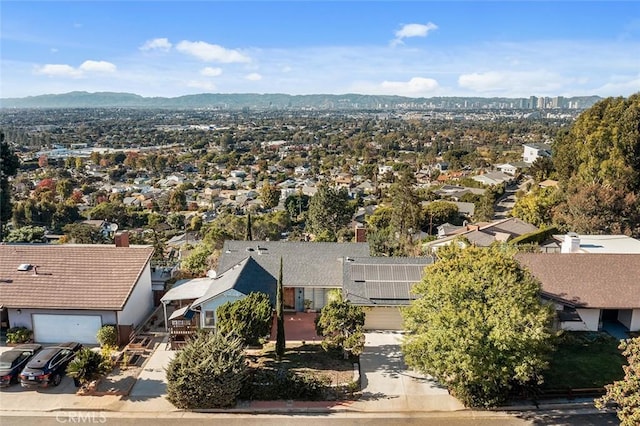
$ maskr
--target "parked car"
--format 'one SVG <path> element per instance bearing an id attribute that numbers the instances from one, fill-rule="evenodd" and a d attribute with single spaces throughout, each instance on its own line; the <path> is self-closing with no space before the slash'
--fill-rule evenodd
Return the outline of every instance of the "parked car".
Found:
<path id="1" fill-rule="evenodd" d="M 59 385 L 65 373 L 66 367 L 76 354 L 83 346 L 75 341 L 62 344 L 44 348 L 29 361 L 20 375 L 21 386 L 25 388 L 30 388 L 54 386 Z"/>
<path id="2" fill-rule="evenodd" d="M 30 359 L 43 348 L 40 344 L 20 344 L 11 349 L 0 354 L 0 387 L 5 387 L 18 382 L 20 373 Z"/>

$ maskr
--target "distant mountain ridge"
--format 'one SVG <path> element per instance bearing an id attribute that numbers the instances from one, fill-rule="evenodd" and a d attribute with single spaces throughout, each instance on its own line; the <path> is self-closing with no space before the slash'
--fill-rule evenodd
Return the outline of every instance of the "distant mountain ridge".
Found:
<path id="1" fill-rule="evenodd" d="M 491 98 L 473 97 L 446 97 L 414 98 L 398 96 L 350 94 L 337 95 L 323 94 L 302 95 L 237 93 L 233 94 L 213 94 L 207 93 L 181 96 L 172 98 L 164 97 L 145 97 L 131 93 L 74 91 L 62 94 L 49 94 L 19 98 L 0 98 L 0 108 L 95 108 L 108 107 L 184 109 L 191 108 L 240 109 L 301 109 L 305 108 L 324 109 L 378 109 L 409 108 L 413 106 L 425 106 L 432 105 L 437 108 L 491 107 L 491 105 L 510 105 L 514 108 L 520 107 L 518 103 L 529 98 L 511 98 L 495 97 Z M 598 96 L 583 96 L 562 99 L 566 102 L 575 102 L 581 107 L 587 108 L 602 98 Z"/>

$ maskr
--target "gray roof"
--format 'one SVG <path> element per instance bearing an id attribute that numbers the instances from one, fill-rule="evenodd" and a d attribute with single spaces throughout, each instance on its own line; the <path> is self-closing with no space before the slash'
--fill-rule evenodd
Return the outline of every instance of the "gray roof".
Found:
<path id="1" fill-rule="evenodd" d="M 211 278 L 207 277 L 201 278 L 189 279 L 177 281 L 174 285 L 161 299 L 162 303 L 178 300 L 191 300 L 196 299 L 204 295 L 209 287 Z"/>
<path id="2" fill-rule="evenodd" d="M 219 261 L 219 270 L 223 271 L 238 263 L 246 257 L 251 257 L 270 274 L 277 279 L 279 274 L 280 258 L 283 258 L 283 286 L 288 287 L 342 287 L 343 269 L 342 264 L 345 258 L 369 257 L 369 243 L 298 242 L 282 241 L 225 241 Z"/>
<path id="3" fill-rule="evenodd" d="M 264 269 L 251 257 L 246 258 L 226 271 L 212 279 L 209 287 L 205 294 L 193 302 L 192 306 L 197 306 L 231 289 L 233 289 L 245 295 L 255 292 L 261 292 L 270 296 L 271 301 L 275 306 L 275 296 L 277 279 Z"/>
<path id="4" fill-rule="evenodd" d="M 370 257 L 366 258 L 354 258 L 344 264 L 344 271 L 343 292 L 345 299 L 355 304 L 369 306 L 402 305 L 408 305 L 410 301 L 416 297 L 411 292 L 412 286 L 423 278 L 425 267 L 434 262 L 431 257 L 408 258 L 404 257 Z"/>

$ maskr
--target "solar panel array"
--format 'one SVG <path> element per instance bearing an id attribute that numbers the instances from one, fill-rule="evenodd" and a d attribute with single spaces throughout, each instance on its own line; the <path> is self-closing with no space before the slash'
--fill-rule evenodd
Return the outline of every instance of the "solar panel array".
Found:
<path id="1" fill-rule="evenodd" d="M 405 299 L 410 292 L 412 285 L 420 281 L 422 277 L 425 265 L 391 265 L 387 264 L 383 265 L 371 264 L 355 264 L 351 266 L 351 279 L 356 282 L 361 282 L 364 284 L 366 297 L 373 300 L 378 299 Z"/>

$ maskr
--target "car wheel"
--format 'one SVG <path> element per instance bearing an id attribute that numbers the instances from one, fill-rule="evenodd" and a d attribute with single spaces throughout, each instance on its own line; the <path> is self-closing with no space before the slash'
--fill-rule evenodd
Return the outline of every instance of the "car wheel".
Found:
<path id="1" fill-rule="evenodd" d="M 52 382 L 53 386 L 58 386 L 60 383 L 62 378 L 60 374 L 55 374 L 52 379 Z"/>

